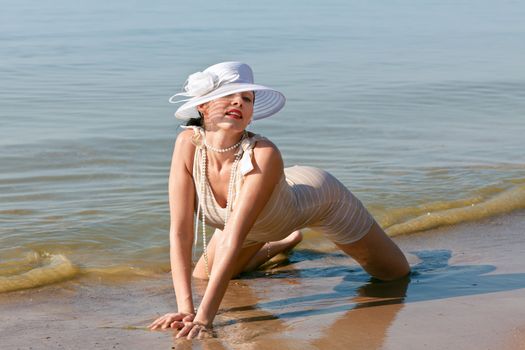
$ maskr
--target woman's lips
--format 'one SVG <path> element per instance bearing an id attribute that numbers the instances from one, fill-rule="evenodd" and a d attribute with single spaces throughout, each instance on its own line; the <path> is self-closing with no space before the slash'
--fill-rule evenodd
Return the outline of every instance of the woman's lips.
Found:
<path id="1" fill-rule="evenodd" d="M 228 111 L 227 110 L 226 115 L 232 117 L 236 119 L 242 119 L 242 112 L 240 110 L 234 109 L 232 109 Z"/>

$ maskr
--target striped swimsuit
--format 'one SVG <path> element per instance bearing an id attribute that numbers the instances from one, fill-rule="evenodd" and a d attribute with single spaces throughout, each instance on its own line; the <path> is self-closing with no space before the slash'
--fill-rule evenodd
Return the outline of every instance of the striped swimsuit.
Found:
<path id="1" fill-rule="evenodd" d="M 304 228 L 310 228 L 323 234 L 335 243 L 346 244 L 354 242 L 362 238 L 370 229 L 374 222 L 373 218 L 362 204 L 344 185 L 328 172 L 317 168 L 306 166 L 294 166 L 284 169 L 284 175 L 277 184 L 270 198 L 248 234 L 243 246 L 245 247 L 258 243 L 281 240 L 296 230 Z M 222 230 L 224 226 L 225 209 L 218 204 L 207 181 L 204 185 L 205 191 L 201 195 L 200 172 L 200 152 L 203 146 L 198 141 L 203 131 L 198 127 L 191 127 L 194 131 L 194 141 L 196 147 L 193 170 L 193 176 L 199 201 L 203 207 L 207 225 Z M 242 158 L 241 163 L 234 175 L 233 208 L 235 208 L 235 199 L 241 188 L 244 179 L 243 166 L 252 161 L 252 151 L 257 141 L 263 139 L 259 134 L 245 139 L 241 145 Z M 203 194 L 206 198 L 200 198 Z"/>

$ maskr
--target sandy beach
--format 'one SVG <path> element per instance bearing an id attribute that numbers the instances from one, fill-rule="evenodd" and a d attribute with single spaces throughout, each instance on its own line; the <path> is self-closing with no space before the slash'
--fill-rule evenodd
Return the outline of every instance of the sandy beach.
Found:
<path id="1" fill-rule="evenodd" d="M 522 253 L 525 248 L 525 212 L 521 211 L 477 222 L 397 237 L 396 241 L 408 255 L 413 271 L 411 279 L 390 283 L 373 281 L 350 259 L 334 250 L 320 238 L 312 237 L 302 243 L 292 255 L 269 270 L 256 272 L 232 281 L 215 322 L 216 338 L 208 340 L 175 340 L 172 331 L 149 332 L 145 327 L 155 316 L 176 309 L 169 275 L 160 275 L 155 279 L 113 284 L 82 280 L 74 280 L 41 288 L 0 294 L 0 337 L 4 349 L 313 349 L 525 349 L 525 260 Z M 200 298 L 204 284 L 195 283 L 195 294 Z"/>

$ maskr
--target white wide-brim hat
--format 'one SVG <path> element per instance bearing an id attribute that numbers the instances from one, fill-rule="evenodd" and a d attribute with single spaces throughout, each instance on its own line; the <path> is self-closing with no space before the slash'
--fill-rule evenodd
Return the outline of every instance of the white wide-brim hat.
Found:
<path id="1" fill-rule="evenodd" d="M 254 120 L 266 118 L 276 113 L 283 108 L 286 100 L 283 94 L 271 88 L 262 85 L 254 84 L 253 73 L 251 68 L 246 64 L 239 62 L 222 62 L 209 67 L 202 72 L 198 72 L 190 75 L 184 85 L 185 92 L 173 95 L 169 100 L 170 103 L 186 102 L 179 107 L 175 113 L 175 117 L 179 119 L 186 120 L 200 117 L 196 107 L 202 104 L 227 95 L 248 91 L 253 91 L 255 95 L 255 101 L 252 119 Z M 177 100 L 178 96 L 189 97 L 188 99 Z"/>

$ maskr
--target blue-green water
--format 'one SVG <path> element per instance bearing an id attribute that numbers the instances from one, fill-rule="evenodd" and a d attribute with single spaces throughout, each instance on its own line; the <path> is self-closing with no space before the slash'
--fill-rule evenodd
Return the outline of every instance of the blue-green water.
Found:
<path id="1" fill-rule="evenodd" d="M 469 220 L 525 207 L 525 136 L 525 4 L 515 1 L 332 1 L 305 2 L 291 1 L 239 2 L 229 0 L 220 2 L 128 1 L 1 1 L 0 24 L 0 275 L 12 280 L 43 266 L 53 265 L 52 256 L 70 261 L 75 272 L 147 274 L 168 269 L 167 173 L 178 122 L 173 116 L 174 106 L 167 103 L 168 97 L 179 90 L 188 75 L 222 60 L 241 60 L 254 68 L 256 81 L 280 89 L 289 99 L 280 115 L 252 124 L 251 129 L 268 137 L 280 147 L 287 165 L 304 164 L 327 168 L 357 194 L 385 226 L 398 225 L 391 233 L 404 233 L 452 222 Z"/>

